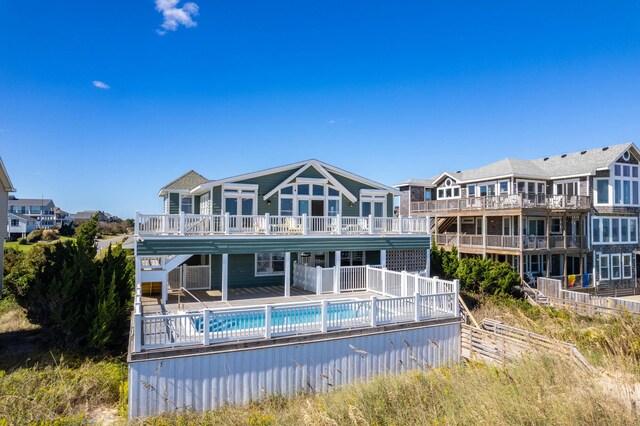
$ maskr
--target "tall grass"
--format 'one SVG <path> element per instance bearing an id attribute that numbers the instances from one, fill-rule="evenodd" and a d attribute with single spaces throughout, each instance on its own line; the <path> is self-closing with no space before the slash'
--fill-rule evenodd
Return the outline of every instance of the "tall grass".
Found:
<path id="1" fill-rule="evenodd" d="M 636 380 L 640 380 L 640 316 L 622 312 L 618 315 L 610 315 L 582 316 L 568 310 L 549 307 L 534 307 L 521 300 L 505 298 L 493 298 L 477 296 L 474 301 L 473 314 L 479 322 L 484 318 L 490 318 L 500 320 L 507 324 L 560 340 L 575 344 L 588 359 L 593 364 L 616 374 L 624 373 Z"/>
<path id="2" fill-rule="evenodd" d="M 67 362 L 62 359 L 49 365 L 37 365 L 27 368 L 20 368 L 10 372 L 0 370 L 0 424 L 20 425 L 35 424 L 83 424 L 89 422 L 88 414 L 97 408 L 123 406 L 122 398 L 127 394 L 121 385 L 126 382 L 126 364 L 119 361 L 103 361 L 95 362 L 90 360 Z"/>
<path id="3" fill-rule="evenodd" d="M 294 424 L 325 425 L 466 425 L 474 424 L 509 425 L 521 424 L 536 425 L 600 425 L 604 424 L 627 425 L 637 424 L 640 419 L 634 412 L 600 389 L 593 378 L 583 375 L 565 361 L 543 356 L 531 356 L 499 368 L 482 364 L 470 364 L 375 379 L 367 383 L 351 385 L 323 395 L 303 395 L 289 399 L 273 397 L 246 407 L 229 406 L 203 414 L 189 413 L 171 414 L 140 420 L 138 424 L 159 425 L 290 425 Z"/>

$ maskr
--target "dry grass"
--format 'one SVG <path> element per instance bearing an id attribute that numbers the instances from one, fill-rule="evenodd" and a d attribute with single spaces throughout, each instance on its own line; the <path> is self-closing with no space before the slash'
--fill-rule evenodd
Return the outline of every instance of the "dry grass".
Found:
<path id="1" fill-rule="evenodd" d="M 560 340 L 575 344 L 594 366 L 600 367 L 619 376 L 621 372 L 637 380 L 640 380 L 640 315 L 625 314 L 613 315 L 581 316 L 570 311 L 551 308 L 539 308 L 530 306 L 527 302 L 513 299 L 478 297 L 470 302 L 476 305 L 472 313 L 478 321 L 489 318 L 500 320 L 509 325 L 527 330 Z"/>
<path id="2" fill-rule="evenodd" d="M 25 310 L 19 306 L 10 298 L 0 299 L 0 334 L 18 331 L 33 330 L 39 328 L 39 327 L 29 322 L 26 316 Z"/>
<path id="3" fill-rule="evenodd" d="M 207 424 L 228 425 L 289 425 L 296 424 L 319 425 L 458 425 L 480 424 L 501 425 L 527 424 L 532 425 L 600 425 L 604 424 L 627 425 L 638 424 L 640 419 L 630 406 L 626 406 L 601 389 L 596 379 L 582 375 L 569 364 L 557 359 L 536 356 L 522 359 L 507 366 L 498 368 L 481 364 L 471 364 L 376 379 L 367 383 L 349 386 L 323 395 L 304 395 L 289 399 L 274 397 L 247 407 L 227 407 L 203 414 L 187 413 L 166 415 L 142 420 L 138 424 L 163 425 L 203 425 Z"/>

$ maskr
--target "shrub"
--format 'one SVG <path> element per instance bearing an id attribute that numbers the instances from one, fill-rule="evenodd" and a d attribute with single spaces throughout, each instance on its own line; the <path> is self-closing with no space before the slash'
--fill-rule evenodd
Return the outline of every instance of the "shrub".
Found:
<path id="1" fill-rule="evenodd" d="M 41 240 L 43 235 L 43 230 L 41 229 L 36 229 L 28 234 L 26 238 L 28 243 L 33 243 L 37 242 Z"/>
<path id="2" fill-rule="evenodd" d="M 59 234 L 57 230 L 51 229 L 47 229 L 42 231 L 42 236 L 41 240 L 44 241 L 51 242 L 49 241 L 54 241 L 59 239 Z"/>
<path id="3" fill-rule="evenodd" d="M 27 245 L 28 243 L 26 238 L 18 238 L 17 243 L 20 245 Z"/>
<path id="4" fill-rule="evenodd" d="M 93 242 L 95 236 L 97 218 L 93 218 L 80 228 L 76 242 L 69 240 L 62 243 L 37 245 L 28 253 L 15 259 L 6 279 L 7 290 L 15 296 L 19 304 L 26 309 L 28 319 L 33 323 L 41 326 L 55 345 L 65 348 L 89 348 L 95 350 L 122 348 L 126 343 L 128 309 L 132 296 L 133 268 L 121 247 L 109 248 L 103 259 L 95 259 L 96 251 Z"/>

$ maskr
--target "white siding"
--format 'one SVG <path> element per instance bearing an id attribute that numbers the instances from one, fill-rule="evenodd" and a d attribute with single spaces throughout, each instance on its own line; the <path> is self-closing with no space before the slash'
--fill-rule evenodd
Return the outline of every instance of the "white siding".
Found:
<path id="1" fill-rule="evenodd" d="M 460 323 L 444 324 L 352 337 L 271 347 L 131 362 L 129 366 L 129 414 L 131 418 L 156 414 L 161 412 L 188 409 L 198 411 L 214 409 L 226 403 L 243 404 L 259 399 L 268 394 L 292 395 L 300 391 L 324 392 L 339 386 L 378 375 L 402 373 L 412 369 L 442 366 L 460 362 Z"/>

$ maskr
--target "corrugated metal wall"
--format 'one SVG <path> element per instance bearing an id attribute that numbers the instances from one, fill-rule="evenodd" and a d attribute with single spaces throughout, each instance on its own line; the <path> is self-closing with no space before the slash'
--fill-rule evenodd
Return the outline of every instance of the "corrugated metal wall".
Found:
<path id="1" fill-rule="evenodd" d="M 370 335 L 264 348 L 132 362 L 129 367 L 129 417 L 147 416 L 167 411 L 186 409 L 201 411 L 214 409 L 226 403 L 244 404 L 268 394 L 292 395 L 300 391 L 312 391 L 323 392 L 345 384 L 383 374 L 394 374 L 416 369 L 441 366 L 459 362 L 460 356 L 460 323 L 448 323 L 429 327 L 415 328 Z"/>

